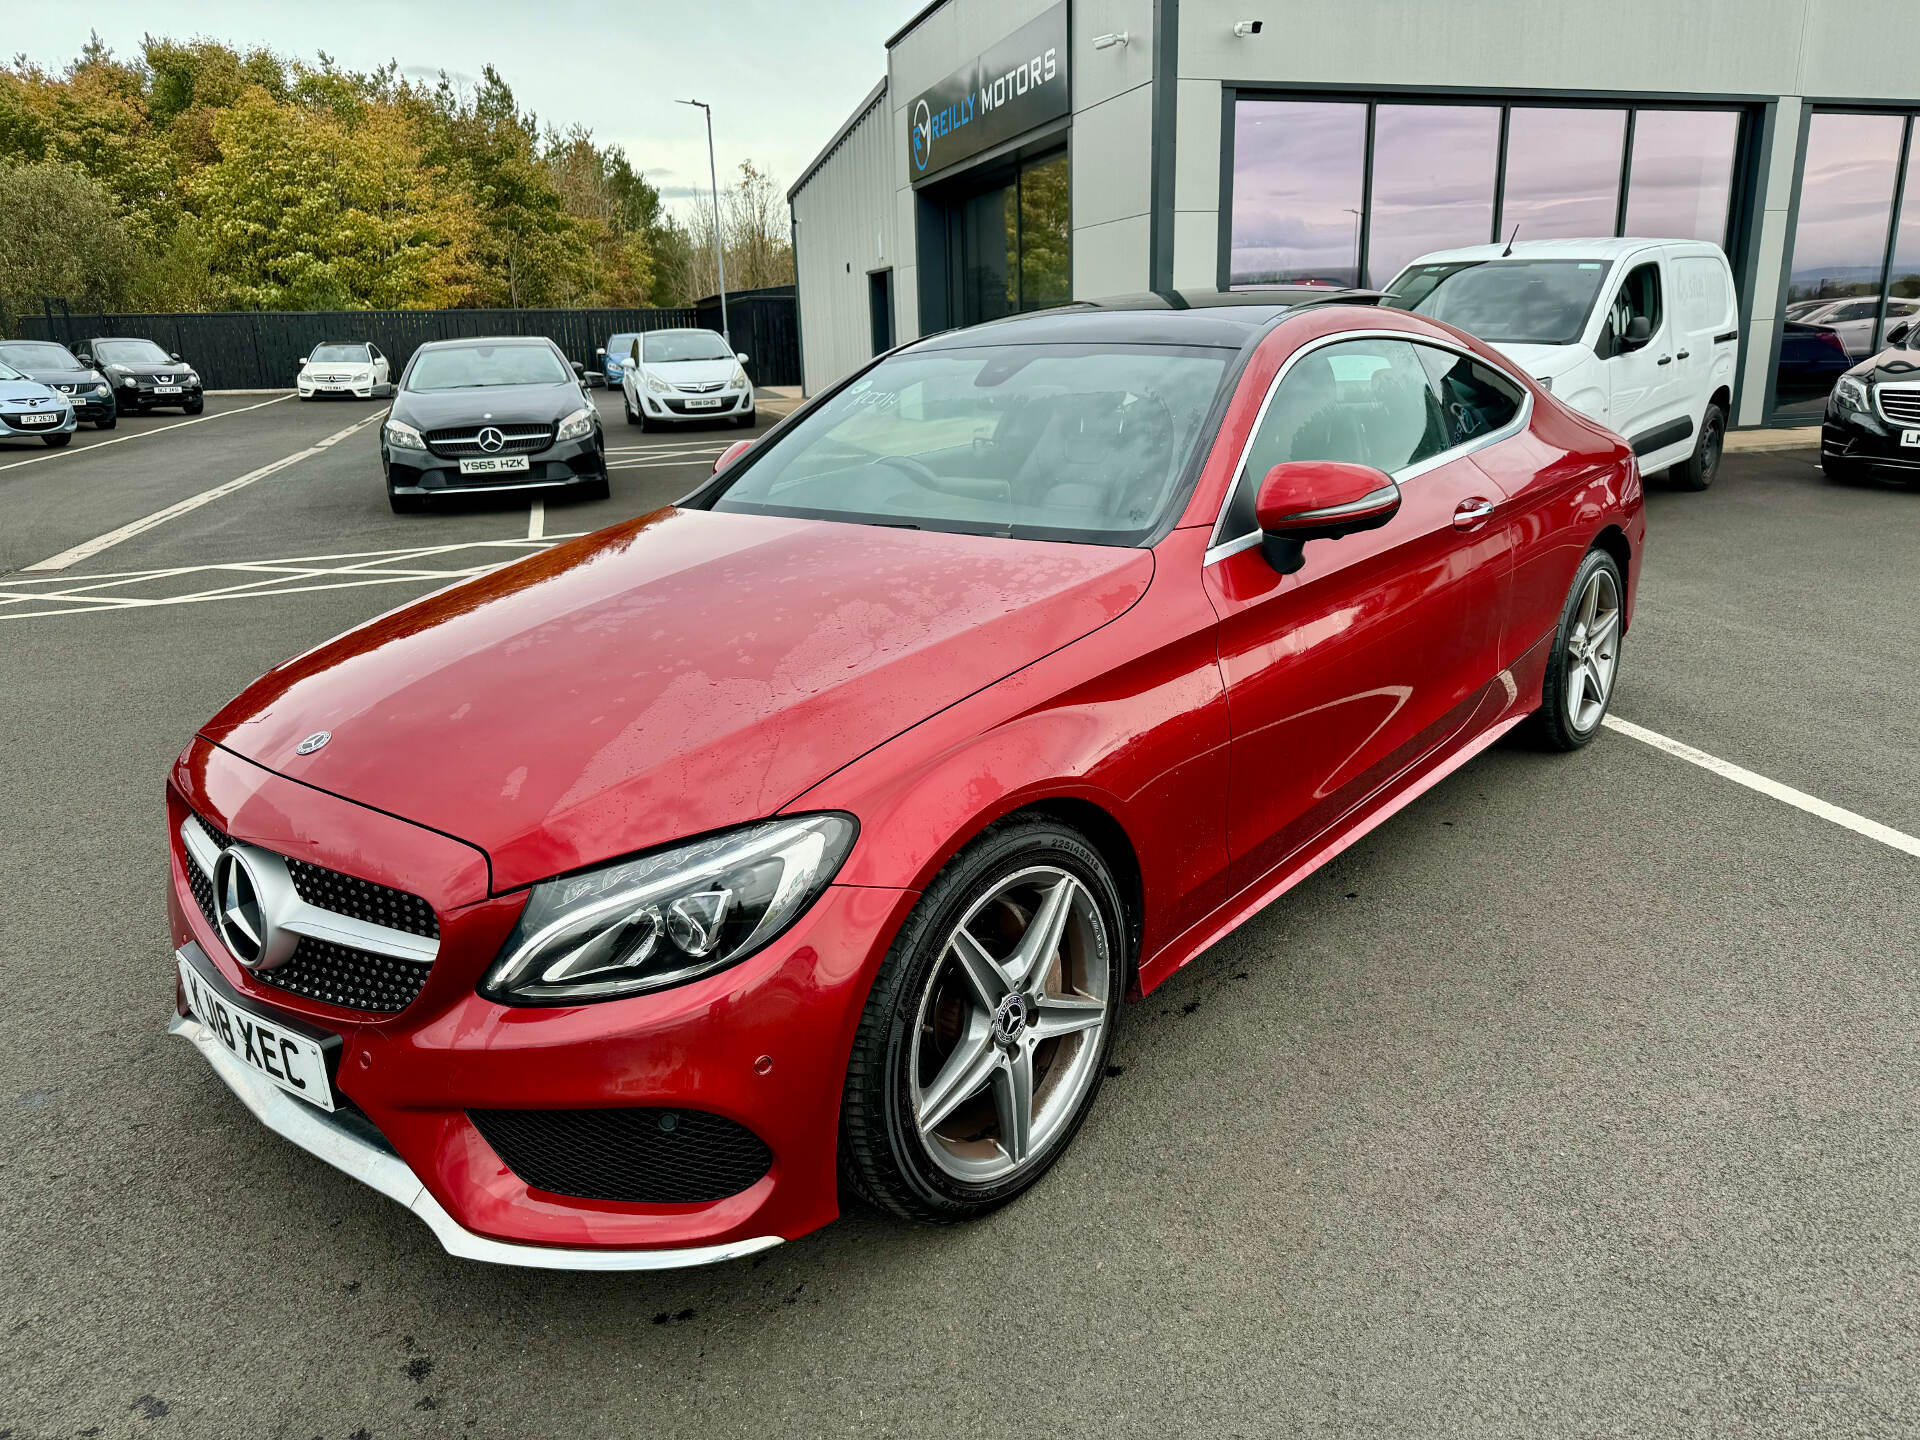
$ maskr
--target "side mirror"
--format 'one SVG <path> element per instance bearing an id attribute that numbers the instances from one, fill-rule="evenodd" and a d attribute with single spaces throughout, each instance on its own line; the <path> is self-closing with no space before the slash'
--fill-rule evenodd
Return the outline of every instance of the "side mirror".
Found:
<path id="1" fill-rule="evenodd" d="M 712 473 L 718 473 L 751 447 L 753 441 L 744 439 L 733 442 L 715 461 Z"/>
<path id="2" fill-rule="evenodd" d="M 88 351 L 80 351 L 75 355 L 76 360 L 83 366 L 89 368 L 95 368 L 95 361 L 93 355 Z"/>
<path id="3" fill-rule="evenodd" d="M 1301 568 L 1305 541 L 1331 539 L 1384 526 L 1399 510 L 1402 495 L 1395 481 L 1386 473 L 1368 466 L 1334 461 L 1298 461 L 1279 464 L 1268 471 L 1256 494 L 1255 519 L 1263 533 L 1263 553 L 1278 574 L 1291 574 Z"/>
<path id="4" fill-rule="evenodd" d="M 577 376 L 584 376 L 585 372 L 585 366 L 579 362 L 569 362 L 573 370 Z"/>
<path id="5" fill-rule="evenodd" d="M 598 357 L 604 357 L 607 353 L 605 347 L 597 348 L 593 353 Z"/>
<path id="6" fill-rule="evenodd" d="M 1912 330 L 1912 321 L 1903 321 L 1889 327 L 1885 335 L 1884 340 L 1887 345 L 1894 346 L 1904 344 Z"/>
<path id="7" fill-rule="evenodd" d="M 174 351 L 170 356 L 171 360 L 175 363 L 184 363 L 180 354 Z"/>
<path id="8" fill-rule="evenodd" d="M 1651 334 L 1651 326 L 1649 318 L 1643 315 L 1636 315 L 1629 322 L 1623 337 L 1625 345 L 1631 348 L 1639 348 L 1647 343 Z"/>
<path id="9" fill-rule="evenodd" d="M 310 361 L 311 356 L 302 356 L 297 361 L 297 367 L 304 368 Z"/>
<path id="10" fill-rule="evenodd" d="M 737 362 L 743 366 L 749 363 L 749 356 L 744 352 L 736 352 L 735 358 Z"/>

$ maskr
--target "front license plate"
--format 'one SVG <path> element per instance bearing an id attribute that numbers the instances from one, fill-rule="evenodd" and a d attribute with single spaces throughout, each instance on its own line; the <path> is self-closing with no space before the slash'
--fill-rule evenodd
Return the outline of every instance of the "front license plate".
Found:
<path id="1" fill-rule="evenodd" d="M 156 394 L 176 394 L 181 393 L 182 387 L 177 385 L 157 384 L 153 387 Z"/>
<path id="2" fill-rule="evenodd" d="M 460 459 L 459 467 L 461 474 L 484 474 L 508 472 L 526 472 L 529 468 L 529 462 L 526 456 L 503 456 Z"/>
<path id="3" fill-rule="evenodd" d="M 724 401 L 718 397 L 688 399 L 685 403 L 688 409 L 700 409 L 719 408 Z"/>
<path id="4" fill-rule="evenodd" d="M 178 959 L 179 972 L 189 1008 L 219 1043 L 225 1046 L 234 1057 L 287 1092 L 331 1113 L 334 1109 L 322 1046 L 308 1038 L 290 1031 L 243 1006 L 220 995 L 186 959 Z"/>
<path id="5" fill-rule="evenodd" d="M 1920 446 L 1920 429 L 1904 429 L 1901 433 L 1900 443 L 1904 447 Z"/>
<path id="6" fill-rule="evenodd" d="M 42 413 L 40 414 L 25 414 L 18 417 L 21 424 L 30 426 L 53 425 L 59 423 L 62 417 L 57 413 Z"/>

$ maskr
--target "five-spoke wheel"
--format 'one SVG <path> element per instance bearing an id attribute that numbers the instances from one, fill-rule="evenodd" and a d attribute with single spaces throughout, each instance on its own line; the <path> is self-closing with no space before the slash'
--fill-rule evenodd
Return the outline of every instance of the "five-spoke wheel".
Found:
<path id="1" fill-rule="evenodd" d="M 1617 563 L 1605 550 L 1590 551 L 1576 572 L 1549 659 L 1541 708 L 1535 716 L 1535 735 L 1553 748 L 1572 750 L 1584 745 L 1597 733 L 1610 705 L 1617 673 L 1624 620 L 1622 605 L 1625 584 Z"/>

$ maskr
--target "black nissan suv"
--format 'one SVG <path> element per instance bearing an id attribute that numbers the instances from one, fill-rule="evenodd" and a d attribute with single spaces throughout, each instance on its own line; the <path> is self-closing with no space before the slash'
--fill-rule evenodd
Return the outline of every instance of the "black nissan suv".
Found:
<path id="1" fill-rule="evenodd" d="M 602 426 L 578 365 L 570 363 L 551 340 L 534 337 L 498 337 L 431 342 L 416 349 L 404 370 L 379 442 L 391 508 L 397 513 L 417 512 L 435 495 L 566 488 L 588 499 L 606 499 L 609 493 Z"/>
<path id="2" fill-rule="evenodd" d="M 83 342 L 77 356 L 82 364 L 98 369 L 108 378 L 119 412 L 130 413 L 156 408 L 179 408 L 189 415 L 201 413 L 205 405 L 200 375 L 177 354 L 171 354 L 149 339 L 121 337 L 96 337 Z"/>

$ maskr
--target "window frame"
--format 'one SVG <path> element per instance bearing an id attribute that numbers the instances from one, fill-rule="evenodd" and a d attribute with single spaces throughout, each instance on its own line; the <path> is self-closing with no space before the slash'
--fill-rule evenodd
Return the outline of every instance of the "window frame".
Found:
<path id="1" fill-rule="evenodd" d="M 1387 474 L 1402 487 L 1439 467 L 1522 432 L 1530 422 L 1534 401 L 1533 389 L 1508 368 L 1451 339 L 1418 335 L 1404 330 L 1369 328 L 1331 333 L 1303 343 L 1288 356 L 1269 383 L 1259 407 L 1240 446 L 1231 476 L 1210 531 L 1203 569 L 1260 543 L 1264 533 L 1257 527 L 1229 538 L 1223 534 L 1235 495 L 1244 480 L 1248 460 L 1278 389 L 1301 359 L 1330 345 L 1364 339 L 1395 340 L 1451 352 L 1482 364 L 1515 385 L 1523 397 L 1517 412 L 1505 425 Z"/>

